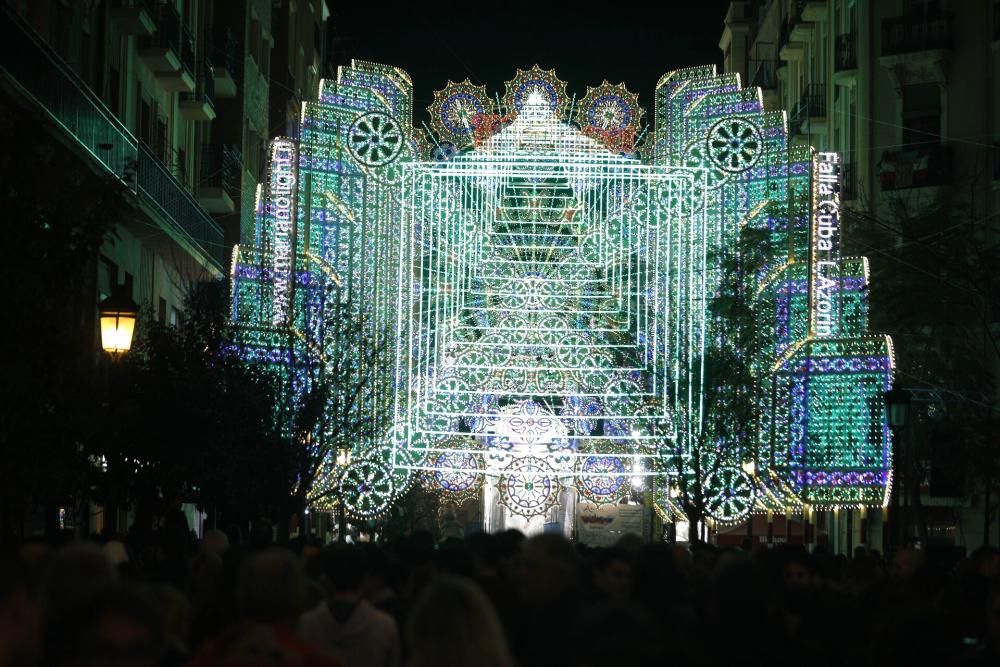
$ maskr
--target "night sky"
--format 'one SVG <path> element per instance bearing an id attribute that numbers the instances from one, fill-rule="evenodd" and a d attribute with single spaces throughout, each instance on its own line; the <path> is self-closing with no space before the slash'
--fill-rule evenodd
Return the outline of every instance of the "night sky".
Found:
<path id="1" fill-rule="evenodd" d="M 426 118 L 425 109 L 433 99 L 433 91 L 444 86 L 449 78 L 458 82 L 468 77 L 475 84 L 485 84 L 490 93 L 504 95 L 503 82 L 513 77 L 516 68 L 526 69 L 536 63 L 545 68 L 554 68 L 561 79 L 568 82 L 570 95 L 583 96 L 587 86 L 599 84 L 605 78 L 612 83 L 622 82 L 639 96 L 650 120 L 655 83 L 667 70 L 708 63 L 722 63 L 718 45 L 728 0 L 698 0 L 694 2 L 658 1 L 662 9 L 644 9 L 639 2 L 605 2 L 599 12 L 588 1 L 572 4 L 537 2 L 455 2 L 408 8 L 364 1 L 335 4 L 332 19 L 336 41 L 332 54 L 339 65 L 352 57 L 395 65 L 409 72 L 415 85 L 415 123 Z"/>

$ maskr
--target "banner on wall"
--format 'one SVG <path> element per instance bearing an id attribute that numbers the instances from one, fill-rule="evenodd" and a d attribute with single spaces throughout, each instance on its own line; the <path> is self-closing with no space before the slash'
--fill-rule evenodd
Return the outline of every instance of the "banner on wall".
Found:
<path id="1" fill-rule="evenodd" d="M 631 534 L 644 536 L 644 515 L 648 510 L 642 505 L 600 504 L 581 503 L 576 507 L 577 542 L 596 547 L 605 547 L 612 546 L 624 535 Z"/>

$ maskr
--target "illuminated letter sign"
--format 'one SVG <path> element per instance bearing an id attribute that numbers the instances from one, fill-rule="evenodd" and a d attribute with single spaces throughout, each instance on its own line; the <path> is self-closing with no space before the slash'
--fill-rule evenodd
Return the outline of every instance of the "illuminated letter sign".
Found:
<path id="1" fill-rule="evenodd" d="M 837 294 L 839 287 L 838 272 L 840 253 L 840 154 L 833 152 L 819 152 L 814 156 L 813 171 L 813 217 L 811 245 L 810 305 L 811 319 L 811 333 L 813 337 L 831 337 L 838 332 Z"/>
<path id="2" fill-rule="evenodd" d="M 295 191 L 297 152 L 295 143 L 287 140 L 277 140 L 272 143 L 272 156 L 269 199 L 269 213 L 273 220 L 273 308 L 272 325 L 279 326 L 286 324 L 289 318 L 289 308 L 292 288 L 294 223 L 295 219 Z"/>

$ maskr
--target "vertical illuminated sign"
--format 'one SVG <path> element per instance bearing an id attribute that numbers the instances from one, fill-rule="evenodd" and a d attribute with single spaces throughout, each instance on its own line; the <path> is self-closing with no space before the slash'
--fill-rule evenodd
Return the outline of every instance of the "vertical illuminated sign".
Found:
<path id="1" fill-rule="evenodd" d="M 838 334 L 839 328 L 838 304 L 840 244 L 840 178 L 841 164 L 839 152 L 817 152 L 813 159 L 812 227 L 810 251 L 811 255 L 810 294 L 810 332 L 813 337 L 830 337 Z"/>
<path id="2" fill-rule="evenodd" d="M 275 140 L 272 145 L 270 183 L 268 209 L 273 222 L 273 300 L 272 325 L 279 326 L 286 324 L 289 320 L 294 264 L 294 255 L 293 244 L 294 237 L 297 148 L 295 143 L 289 140 Z"/>

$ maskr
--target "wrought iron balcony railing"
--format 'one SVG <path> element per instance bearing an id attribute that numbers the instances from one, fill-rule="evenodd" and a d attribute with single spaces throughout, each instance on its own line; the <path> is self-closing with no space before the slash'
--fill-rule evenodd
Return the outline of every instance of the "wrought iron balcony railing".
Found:
<path id="1" fill-rule="evenodd" d="M 239 42 L 231 29 L 224 27 L 216 30 L 212 49 L 212 62 L 215 67 L 217 76 L 221 76 L 223 71 L 229 75 L 238 86 L 242 80 L 242 67 L 239 48 Z"/>
<path id="2" fill-rule="evenodd" d="M 792 115 L 792 119 L 791 123 L 793 127 L 800 128 L 805 122 L 811 118 L 816 118 L 826 116 L 826 96 L 825 85 L 821 83 L 815 83 L 807 85 Z"/>
<path id="3" fill-rule="evenodd" d="M 892 191 L 923 187 L 947 185 L 950 181 L 951 169 L 951 154 L 950 147 L 936 144 L 884 152 L 879 165 L 880 184 L 882 191 Z"/>
<path id="4" fill-rule="evenodd" d="M 181 93 L 181 102 L 183 107 L 185 102 L 194 102 L 205 105 L 209 108 L 214 110 L 215 104 L 215 81 L 214 70 L 211 63 L 208 59 L 204 59 L 198 72 L 195 91 L 188 93 Z"/>
<path id="5" fill-rule="evenodd" d="M 184 71 L 193 77 L 195 69 L 194 56 L 194 43 L 192 34 L 181 18 L 173 3 L 162 3 L 157 6 L 155 19 L 156 25 L 156 30 L 154 34 L 140 39 L 140 48 L 155 47 L 165 48 L 175 55 Z"/>
<path id="6" fill-rule="evenodd" d="M 124 183 L 150 209 L 157 212 L 157 222 L 166 229 L 185 238 L 203 253 L 216 268 L 221 270 L 225 263 L 223 231 L 194 200 L 151 150 L 142 145 L 105 105 L 101 100 L 13 9 L 0 2 L 0 73 L 18 93 L 39 108 L 41 112 L 83 152 L 112 177 Z"/>
<path id="7" fill-rule="evenodd" d="M 887 56 L 930 50 L 950 49 L 952 45 L 952 17 L 946 13 L 939 16 L 901 16 L 883 20 L 881 54 Z"/>

